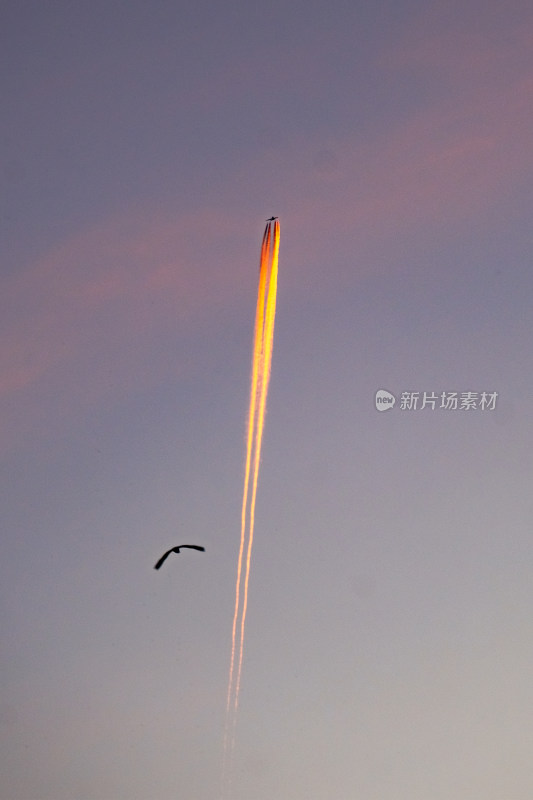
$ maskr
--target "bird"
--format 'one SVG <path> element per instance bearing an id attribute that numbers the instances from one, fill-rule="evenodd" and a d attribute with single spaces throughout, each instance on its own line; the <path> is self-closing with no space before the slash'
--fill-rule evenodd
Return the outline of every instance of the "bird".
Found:
<path id="1" fill-rule="evenodd" d="M 272 217 L 266 220 L 267 221 L 273 221 L 279 218 L 277 217 L 272 216 Z"/>
<path id="2" fill-rule="evenodd" d="M 170 549 L 160 558 L 154 566 L 154 569 L 159 569 L 170 554 L 174 552 L 179 553 L 181 548 L 188 548 L 200 551 L 205 552 L 205 548 L 203 546 L 193 545 L 184 544 L 184 545 L 177 546 Z"/>

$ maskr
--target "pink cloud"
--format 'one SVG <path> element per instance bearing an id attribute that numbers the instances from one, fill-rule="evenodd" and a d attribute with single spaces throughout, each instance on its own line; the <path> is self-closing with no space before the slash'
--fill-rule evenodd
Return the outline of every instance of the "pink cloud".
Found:
<path id="1" fill-rule="evenodd" d="M 92 363 L 83 389 L 87 397 L 98 394 L 102 370 L 115 371 L 122 381 L 136 359 L 148 354 L 156 336 L 179 330 L 197 330 L 210 315 L 238 302 L 250 273 L 250 259 L 256 259 L 258 246 L 242 257 L 243 223 L 240 215 L 209 209 L 175 219 L 169 211 L 147 216 L 139 212 L 109 220 L 62 243 L 26 271 L 4 283 L 4 325 L 7 330 L 0 345 L 0 397 L 34 386 L 52 371 L 84 358 Z M 533 101 L 533 73 L 519 71 L 511 85 L 483 86 L 421 110 L 407 120 L 376 136 L 373 141 L 346 136 L 327 141 L 329 159 L 317 158 L 320 148 L 314 140 L 299 141 L 282 153 L 273 152 L 244 167 L 249 185 L 261 174 L 270 197 L 269 175 L 283 175 L 285 194 L 283 201 L 291 224 L 292 259 L 303 264 L 325 257 L 324 248 L 337 236 L 350 237 L 360 245 L 393 236 L 397 232 L 463 224 L 509 192 L 529 164 L 533 125 L 530 113 Z M 285 284 L 298 281 L 300 272 L 297 266 Z M 242 184 L 242 175 L 237 174 L 236 185 Z"/>
<path id="2" fill-rule="evenodd" d="M 250 266 L 240 247 L 240 258 L 236 258 L 239 240 L 238 219 L 208 210 L 177 219 L 168 213 L 148 217 L 137 214 L 113 219 L 64 241 L 24 271 L 3 281 L 3 335 L 0 341 L 0 400 L 4 408 L 5 435 L 10 428 L 32 428 L 32 421 L 42 417 L 44 404 L 53 402 L 61 413 L 108 399 L 118 398 L 135 388 L 139 390 L 166 377 L 170 369 L 177 376 L 186 365 L 170 355 L 167 342 L 199 337 L 207 320 L 211 324 L 242 296 L 245 272 L 250 280 Z"/>
<path id="3" fill-rule="evenodd" d="M 533 52 L 531 48 L 533 24 L 504 37 L 495 49 L 468 31 L 458 38 L 457 51 L 463 55 L 462 65 L 457 67 L 455 50 L 450 50 L 450 29 L 411 49 L 404 42 L 384 69 L 416 68 L 422 74 L 433 64 L 438 67 L 446 85 L 427 97 L 409 117 L 391 122 L 386 130 L 376 131 L 372 140 L 368 135 L 331 135 L 319 144 L 307 138 L 292 144 L 290 156 L 278 157 L 277 170 L 287 170 L 285 203 L 290 214 L 300 262 L 327 263 L 331 242 L 352 239 L 357 270 L 365 269 L 355 255 L 369 246 L 390 244 L 396 236 L 426 237 L 437 230 L 451 236 L 510 200 L 532 168 L 531 145 L 533 138 Z M 464 72 L 472 62 L 478 66 L 465 81 Z M 327 153 L 326 164 L 320 154 Z"/>

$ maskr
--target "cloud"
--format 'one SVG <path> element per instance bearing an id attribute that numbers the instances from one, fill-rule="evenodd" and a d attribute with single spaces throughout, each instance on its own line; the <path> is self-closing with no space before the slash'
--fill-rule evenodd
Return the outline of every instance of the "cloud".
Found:
<path id="1" fill-rule="evenodd" d="M 307 276 L 309 264 L 330 265 L 332 248 L 355 254 L 378 248 L 391 250 L 396 240 L 426 242 L 436 235 L 452 238 L 475 224 L 494 226 L 495 217 L 501 217 L 502 230 L 532 168 L 531 158 L 533 87 L 533 21 L 478 34 L 472 25 L 462 30 L 451 19 L 440 30 L 434 19 L 422 19 L 408 29 L 392 49 L 374 56 L 390 92 L 398 92 L 397 103 L 405 96 L 405 109 L 392 118 L 373 118 L 371 131 L 357 126 L 308 135 L 295 135 L 285 150 L 273 151 L 248 170 L 250 176 L 274 174 L 279 185 L 268 184 L 269 190 L 281 194 L 280 214 L 290 219 L 296 257 Z M 413 102 L 412 87 L 421 88 Z M 336 278 L 328 268 L 328 281 Z M 357 270 L 365 267 L 357 261 Z"/>
<path id="2" fill-rule="evenodd" d="M 140 390 L 191 367 L 190 358 L 180 354 L 180 342 L 188 339 L 190 349 L 208 322 L 213 332 L 230 307 L 239 302 L 251 265 L 239 249 L 239 224 L 236 218 L 207 210 L 176 219 L 168 212 L 148 216 L 135 212 L 105 221 L 62 242 L 23 271 L 3 280 L 2 336 L 0 340 L 0 401 L 3 405 L 6 430 L 21 427 L 31 429 L 53 403 L 58 414 L 93 405 L 105 398 L 115 400 L 133 389 Z"/>

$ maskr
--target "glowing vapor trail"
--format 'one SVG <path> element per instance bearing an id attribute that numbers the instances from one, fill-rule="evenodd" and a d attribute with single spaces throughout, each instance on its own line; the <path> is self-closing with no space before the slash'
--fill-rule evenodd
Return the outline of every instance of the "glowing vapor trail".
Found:
<path id="1" fill-rule="evenodd" d="M 241 628 L 239 658 L 235 688 L 234 707 L 237 711 L 243 656 L 244 630 L 248 597 L 248 587 L 253 539 L 254 535 L 255 510 L 261 447 L 267 396 L 270 376 L 276 303 L 279 244 L 279 223 L 276 219 L 274 223 L 274 242 L 270 268 L 270 274 L 263 333 L 263 343 L 261 365 L 261 377 L 260 396 L 256 422 L 253 482 L 250 506 L 248 543 L 244 584 L 244 594 L 241 621 Z"/>
<path id="2" fill-rule="evenodd" d="M 241 534 L 235 593 L 235 604 L 232 631 L 232 643 L 226 707 L 226 720 L 224 738 L 222 782 L 223 792 L 226 783 L 235 741 L 236 717 L 238 706 L 243 657 L 245 623 L 248 599 L 248 588 L 254 530 L 255 509 L 262 438 L 271 365 L 276 302 L 280 228 L 278 219 L 267 222 L 262 242 L 258 293 L 256 311 L 251 377 L 250 399 L 247 428 L 245 470 L 241 520 Z M 243 562 L 246 549 L 246 567 L 243 578 Z M 252 484 L 250 490 L 250 476 L 252 472 Z M 247 527 L 247 510 L 249 505 L 249 514 Z"/>
<path id="3" fill-rule="evenodd" d="M 243 555 L 246 536 L 246 511 L 249 488 L 249 479 L 256 409 L 256 403 L 258 380 L 260 371 L 264 322 L 264 302 L 267 272 L 264 267 L 267 263 L 271 232 L 267 224 L 263 237 L 261 252 L 259 284 L 254 331 L 254 341 L 249 411 L 247 429 L 247 440 L 245 470 L 244 486 L 241 517 L 241 535 L 237 574 L 235 604 L 232 634 L 232 646 L 226 712 L 228 713 L 231 706 L 231 697 L 233 686 L 237 621 L 239 615 L 240 593 Z"/>

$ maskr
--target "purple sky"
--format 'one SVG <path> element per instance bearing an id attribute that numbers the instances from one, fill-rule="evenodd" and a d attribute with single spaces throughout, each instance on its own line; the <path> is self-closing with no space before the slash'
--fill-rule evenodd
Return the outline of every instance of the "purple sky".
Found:
<path id="1" fill-rule="evenodd" d="M 0 12 L 2 112 L 0 126 L 0 299 L 1 605 L 0 797 L 5 800 L 218 800 L 240 522 L 245 427 L 260 245 L 266 217 L 279 214 L 281 226 L 277 319 L 258 497 L 232 800 L 531 800 L 533 441 L 531 408 L 533 10 L 530 2 L 385 0 L 281 2 L 5 1 Z M 402 391 L 499 392 L 495 411 L 401 410 Z M 176 555 L 158 574 L 151 567 L 165 549 L 181 542 L 204 544 L 207 552 Z M 374 394 L 383 387 L 399 398 L 387 414 L 375 411 Z"/>

